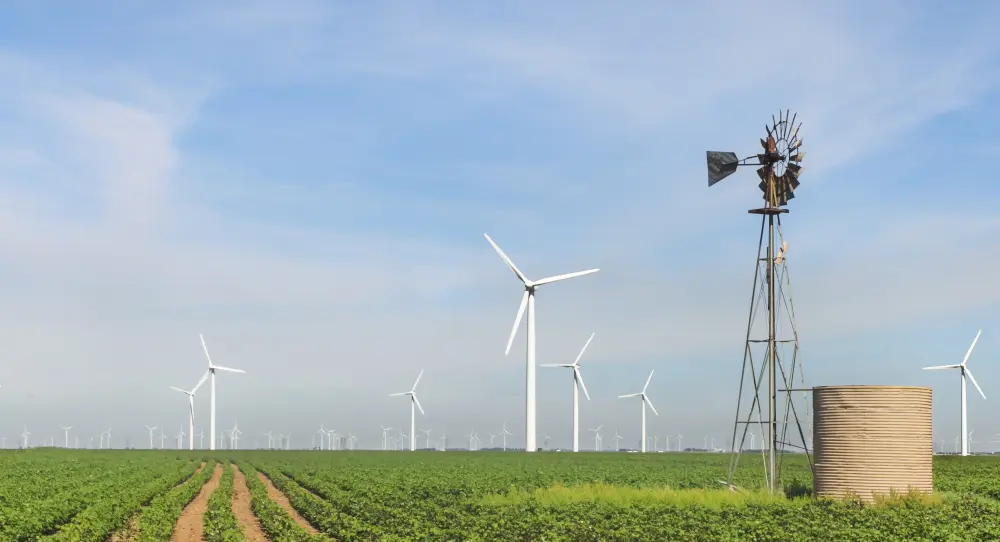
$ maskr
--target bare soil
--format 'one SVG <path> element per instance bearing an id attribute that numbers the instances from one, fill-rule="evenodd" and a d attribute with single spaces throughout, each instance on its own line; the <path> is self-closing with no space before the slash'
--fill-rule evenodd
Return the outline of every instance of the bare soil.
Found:
<path id="1" fill-rule="evenodd" d="M 268 538 L 261 527 L 259 520 L 253 513 L 250 504 L 251 499 L 244 475 L 235 464 L 232 465 L 234 477 L 233 486 L 233 493 L 232 510 L 248 542 L 268 542 Z"/>
<path id="2" fill-rule="evenodd" d="M 270 498 L 282 507 L 297 524 L 311 534 L 319 534 L 319 531 L 305 520 L 292 506 L 286 496 L 274 486 L 271 480 L 259 472 L 257 474 L 260 481 L 265 484 Z"/>
<path id="3" fill-rule="evenodd" d="M 210 496 L 219 486 L 223 468 L 222 464 L 217 463 L 211 478 L 201 489 L 196 498 L 185 507 L 177 522 L 171 537 L 171 542 L 201 542 L 203 538 L 203 523 Z"/>
<path id="4" fill-rule="evenodd" d="M 130 542 L 137 539 L 139 526 L 138 522 L 139 511 L 128 523 L 124 528 L 119 531 L 112 534 L 109 538 L 107 542 Z M 207 464 L 203 461 L 201 464 L 192 476 L 198 475 Z M 189 480 L 185 480 L 182 484 L 187 482 Z"/>

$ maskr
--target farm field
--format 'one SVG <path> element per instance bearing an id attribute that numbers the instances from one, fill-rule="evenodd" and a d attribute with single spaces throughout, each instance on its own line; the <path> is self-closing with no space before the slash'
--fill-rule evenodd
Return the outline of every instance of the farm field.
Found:
<path id="1" fill-rule="evenodd" d="M 744 455 L 737 483 L 748 492 L 734 493 L 719 489 L 728 463 L 728 455 L 688 453 L 648 454 L 600 453 L 401 452 L 101 451 L 36 449 L 0 452 L 0 540 L 116 541 L 141 540 L 636 540 L 971 540 L 1000 540 L 1000 457 L 935 457 L 935 495 L 866 506 L 758 493 L 762 481 L 759 456 Z M 786 458 L 784 479 L 792 495 L 805 495 L 811 490 L 804 457 Z"/>

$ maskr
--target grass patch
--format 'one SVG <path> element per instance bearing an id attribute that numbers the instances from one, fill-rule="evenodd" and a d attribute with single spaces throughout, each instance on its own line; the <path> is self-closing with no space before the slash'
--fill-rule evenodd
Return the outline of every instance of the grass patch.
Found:
<path id="1" fill-rule="evenodd" d="M 790 500 L 782 494 L 772 495 L 764 491 L 744 491 L 736 492 L 725 489 L 678 489 L 667 487 L 635 487 L 599 483 L 568 486 L 557 484 L 550 487 L 539 488 L 529 491 L 519 490 L 513 487 L 506 493 L 494 494 L 484 497 L 482 503 L 486 505 L 508 505 L 529 502 L 546 506 L 557 506 L 585 502 L 601 502 L 625 506 L 636 503 L 650 503 L 680 505 L 698 505 L 714 508 L 726 506 L 738 506 L 754 503 L 764 504 L 778 502 L 786 502 Z"/>
<path id="2" fill-rule="evenodd" d="M 483 505 L 492 506 L 515 505 L 529 503 L 541 506 L 556 507 L 578 503 L 597 502 L 623 506 L 634 504 L 657 504 L 681 506 L 700 506 L 709 508 L 736 507 L 749 504 L 806 503 L 813 501 L 809 496 L 790 496 L 783 493 L 772 495 L 765 490 L 735 491 L 724 489 L 677 489 L 669 487 L 636 487 L 599 483 L 568 486 L 557 483 L 552 486 L 526 490 L 520 490 L 513 486 L 505 493 L 498 493 L 485 496 L 480 501 Z M 865 503 L 853 495 L 839 502 L 851 508 L 917 507 L 943 505 L 949 498 L 949 494 L 941 492 L 930 494 L 912 490 L 907 492 L 892 492 L 887 495 L 877 495 L 873 502 Z"/>

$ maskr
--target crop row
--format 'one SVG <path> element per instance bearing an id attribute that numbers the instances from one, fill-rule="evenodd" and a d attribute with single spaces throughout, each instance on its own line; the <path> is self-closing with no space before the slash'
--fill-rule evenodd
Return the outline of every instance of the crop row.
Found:
<path id="1" fill-rule="evenodd" d="M 245 538 L 235 517 L 232 510 L 233 484 L 234 479 L 232 465 L 227 460 L 223 466 L 223 471 L 218 488 L 214 491 L 209 499 L 206 513 L 204 517 L 204 534 L 206 542 L 243 542 Z"/>
<path id="2" fill-rule="evenodd" d="M 251 509 L 260 522 L 263 529 L 271 538 L 272 542 L 308 542 L 329 541 L 325 536 L 315 536 L 305 531 L 276 503 L 271 499 L 264 484 L 258 479 L 256 469 L 248 463 L 242 463 L 238 466 L 244 474 L 251 497 Z"/>

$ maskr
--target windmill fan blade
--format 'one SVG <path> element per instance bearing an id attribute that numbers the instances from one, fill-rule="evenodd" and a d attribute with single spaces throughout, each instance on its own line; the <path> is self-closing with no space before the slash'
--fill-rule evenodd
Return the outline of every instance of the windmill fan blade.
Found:
<path id="1" fill-rule="evenodd" d="M 525 289 L 512 329 L 505 351 L 505 355 L 508 355 L 514 339 L 519 328 L 520 323 L 524 315 L 525 310 L 528 304 L 529 292 Z"/>
<path id="2" fill-rule="evenodd" d="M 577 367 L 573 367 L 574 375 L 588 401 L 590 400 L 589 394 L 582 378 L 582 375 Z"/>
<path id="3" fill-rule="evenodd" d="M 770 166 L 764 166 L 756 170 L 758 175 L 761 179 L 766 181 L 771 170 Z"/>
<path id="4" fill-rule="evenodd" d="M 793 190 L 797 189 L 800 185 L 801 184 L 799 180 L 795 177 L 793 176 L 789 176 L 788 181 L 789 187 Z"/>
<path id="5" fill-rule="evenodd" d="M 766 151 L 768 147 L 767 142 L 764 138 L 760 138 L 760 142 L 763 149 Z"/>
<path id="6" fill-rule="evenodd" d="M 789 157 L 789 161 L 792 162 L 801 162 L 806 154 L 805 152 L 801 152 L 796 154 Z"/>
<path id="7" fill-rule="evenodd" d="M 792 173 L 796 177 L 798 177 L 802 169 L 802 165 L 791 163 L 787 167 L 787 171 Z"/>
<path id="8" fill-rule="evenodd" d="M 739 160 L 736 154 L 732 152 L 707 151 L 708 186 L 711 186 L 732 174 L 737 170 Z"/>
<path id="9" fill-rule="evenodd" d="M 801 147 L 803 143 L 803 139 L 797 139 L 790 145 L 789 150 L 790 151 L 794 151 Z"/>
<path id="10" fill-rule="evenodd" d="M 775 153 L 777 149 L 776 148 L 776 142 L 774 138 L 774 137 L 769 135 L 768 139 L 767 140 L 767 152 L 770 153 Z"/>
<path id="11" fill-rule="evenodd" d="M 974 385 L 979 392 L 983 399 L 986 399 L 986 397 L 980 386 L 978 384 L 970 370 L 966 369 L 965 372 L 966 375 Z"/>

